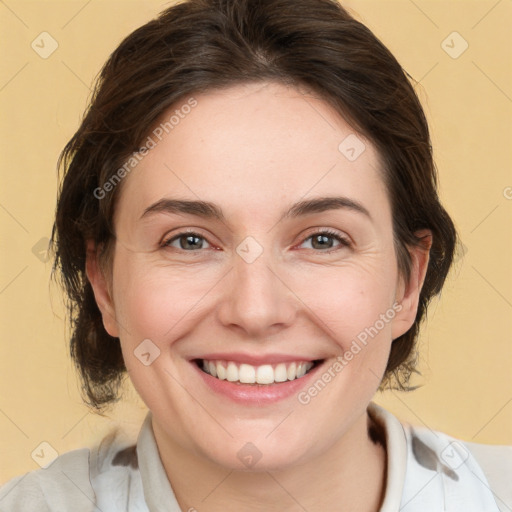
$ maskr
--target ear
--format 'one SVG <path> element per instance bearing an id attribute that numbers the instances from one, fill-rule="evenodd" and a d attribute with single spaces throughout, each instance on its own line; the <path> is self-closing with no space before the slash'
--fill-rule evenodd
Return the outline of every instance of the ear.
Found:
<path id="1" fill-rule="evenodd" d="M 92 286 L 96 302 L 101 313 L 104 327 L 110 336 L 119 337 L 119 331 L 115 315 L 115 309 L 107 279 L 99 263 L 99 259 L 98 248 L 92 240 L 88 240 L 86 252 L 86 274 L 88 279 Z"/>
<path id="2" fill-rule="evenodd" d="M 424 282 L 428 266 L 430 250 L 432 243 L 432 231 L 425 229 L 415 233 L 421 240 L 420 245 L 408 248 L 411 256 L 411 274 L 408 284 L 401 278 L 396 300 L 400 304 L 401 308 L 393 320 L 392 331 L 392 339 L 394 340 L 408 331 L 414 323 L 416 317 L 420 293 Z"/>

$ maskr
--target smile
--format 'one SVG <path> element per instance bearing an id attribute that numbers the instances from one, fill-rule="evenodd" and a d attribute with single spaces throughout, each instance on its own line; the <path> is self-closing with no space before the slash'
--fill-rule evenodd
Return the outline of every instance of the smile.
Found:
<path id="1" fill-rule="evenodd" d="M 238 363 L 231 361 L 202 359 L 197 361 L 200 368 L 206 373 L 220 380 L 226 380 L 230 382 L 244 384 L 255 384 L 268 385 L 278 383 L 282 383 L 302 378 L 314 367 L 316 363 L 311 361 L 302 361 L 274 364 L 266 364 L 255 366 L 244 363 Z"/>

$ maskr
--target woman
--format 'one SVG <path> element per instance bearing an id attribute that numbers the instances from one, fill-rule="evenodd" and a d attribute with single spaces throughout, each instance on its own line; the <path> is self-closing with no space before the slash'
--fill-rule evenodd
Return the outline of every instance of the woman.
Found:
<path id="1" fill-rule="evenodd" d="M 65 170 L 54 226 L 55 262 L 69 298 L 73 322 L 72 353 L 82 377 L 85 400 L 98 411 L 115 400 L 125 370 L 149 410 L 135 447 L 123 444 L 115 437 L 106 438 L 97 450 L 78 450 L 59 456 L 49 467 L 9 481 L 0 492 L 1 510 L 308 511 L 497 511 L 511 505 L 507 479 L 511 471 L 511 447 L 488 447 L 461 442 L 442 433 L 405 425 L 371 401 L 376 391 L 387 386 L 405 388 L 414 366 L 414 342 L 430 299 L 440 292 L 452 262 L 456 238 L 454 225 L 438 200 L 428 127 L 420 103 L 398 62 L 370 31 L 331 0 L 190 0 L 172 7 L 125 39 L 103 68 L 93 100 L 79 129 L 60 156 Z"/>

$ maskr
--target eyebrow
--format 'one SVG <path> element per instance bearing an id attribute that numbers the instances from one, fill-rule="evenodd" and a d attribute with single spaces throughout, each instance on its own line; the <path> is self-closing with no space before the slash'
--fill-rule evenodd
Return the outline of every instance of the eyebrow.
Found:
<path id="1" fill-rule="evenodd" d="M 141 219 L 152 214 L 161 213 L 169 213 L 186 214 L 198 216 L 203 218 L 214 219 L 226 223 L 226 219 L 220 207 L 213 203 L 199 200 L 183 200 L 167 198 L 163 198 L 146 208 L 141 216 Z M 294 204 L 281 216 L 280 221 L 289 218 L 295 218 L 325 211 L 342 209 L 356 212 L 362 214 L 372 220 L 372 217 L 368 210 L 359 202 L 349 198 L 341 196 L 323 197 L 300 201 Z"/>

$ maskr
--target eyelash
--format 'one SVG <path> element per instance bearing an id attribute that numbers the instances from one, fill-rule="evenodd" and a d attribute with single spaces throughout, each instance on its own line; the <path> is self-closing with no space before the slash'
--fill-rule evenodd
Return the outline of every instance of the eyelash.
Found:
<path id="1" fill-rule="evenodd" d="M 309 240 L 316 236 L 323 235 L 333 238 L 339 242 L 339 246 L 331 249 L 326 250 L 322 250 L 316 251 L 313 249 L 315 252 L 327 253 L 331 253 L 336 251 L 342 248 L 351 248 L 352 244 L 350 240 L 346 237 L 345 237 L 334 231 L 329 229 L 325 229 L 320 231 L 315 232 L 309 235 L 303 240 L 301 244 L 308 240 Z"/>
<path id="2" fill-rule="evenodd" d="M 333 238 L 339 242 L 339 246 L 328 250 L 320 250 L 310 249 L 316 252 L 323 253 L 331 253 L 336 251 L 343 247 L 350 248 L 352 247 L 352 242 L 347 238 L 342 236 L 338 233 L 329 229 L 325 229 L 314 233 L 313 233 L 304 238 L 300 245 L 316 236 L 323 235 Z M 209 243 L 205 237 L 194 231 L 183 231 L 174 235 L 170 238 L 164 239 L 161 244 L 162 248 L 171 248 L 170 244 L 174 241 L 179 239 L 184 236 L 194 236 L 203 240 Z M 201 250 L 187 250 L 179 248 L 172 248 L 185 252 L 198 252 Z"/>

